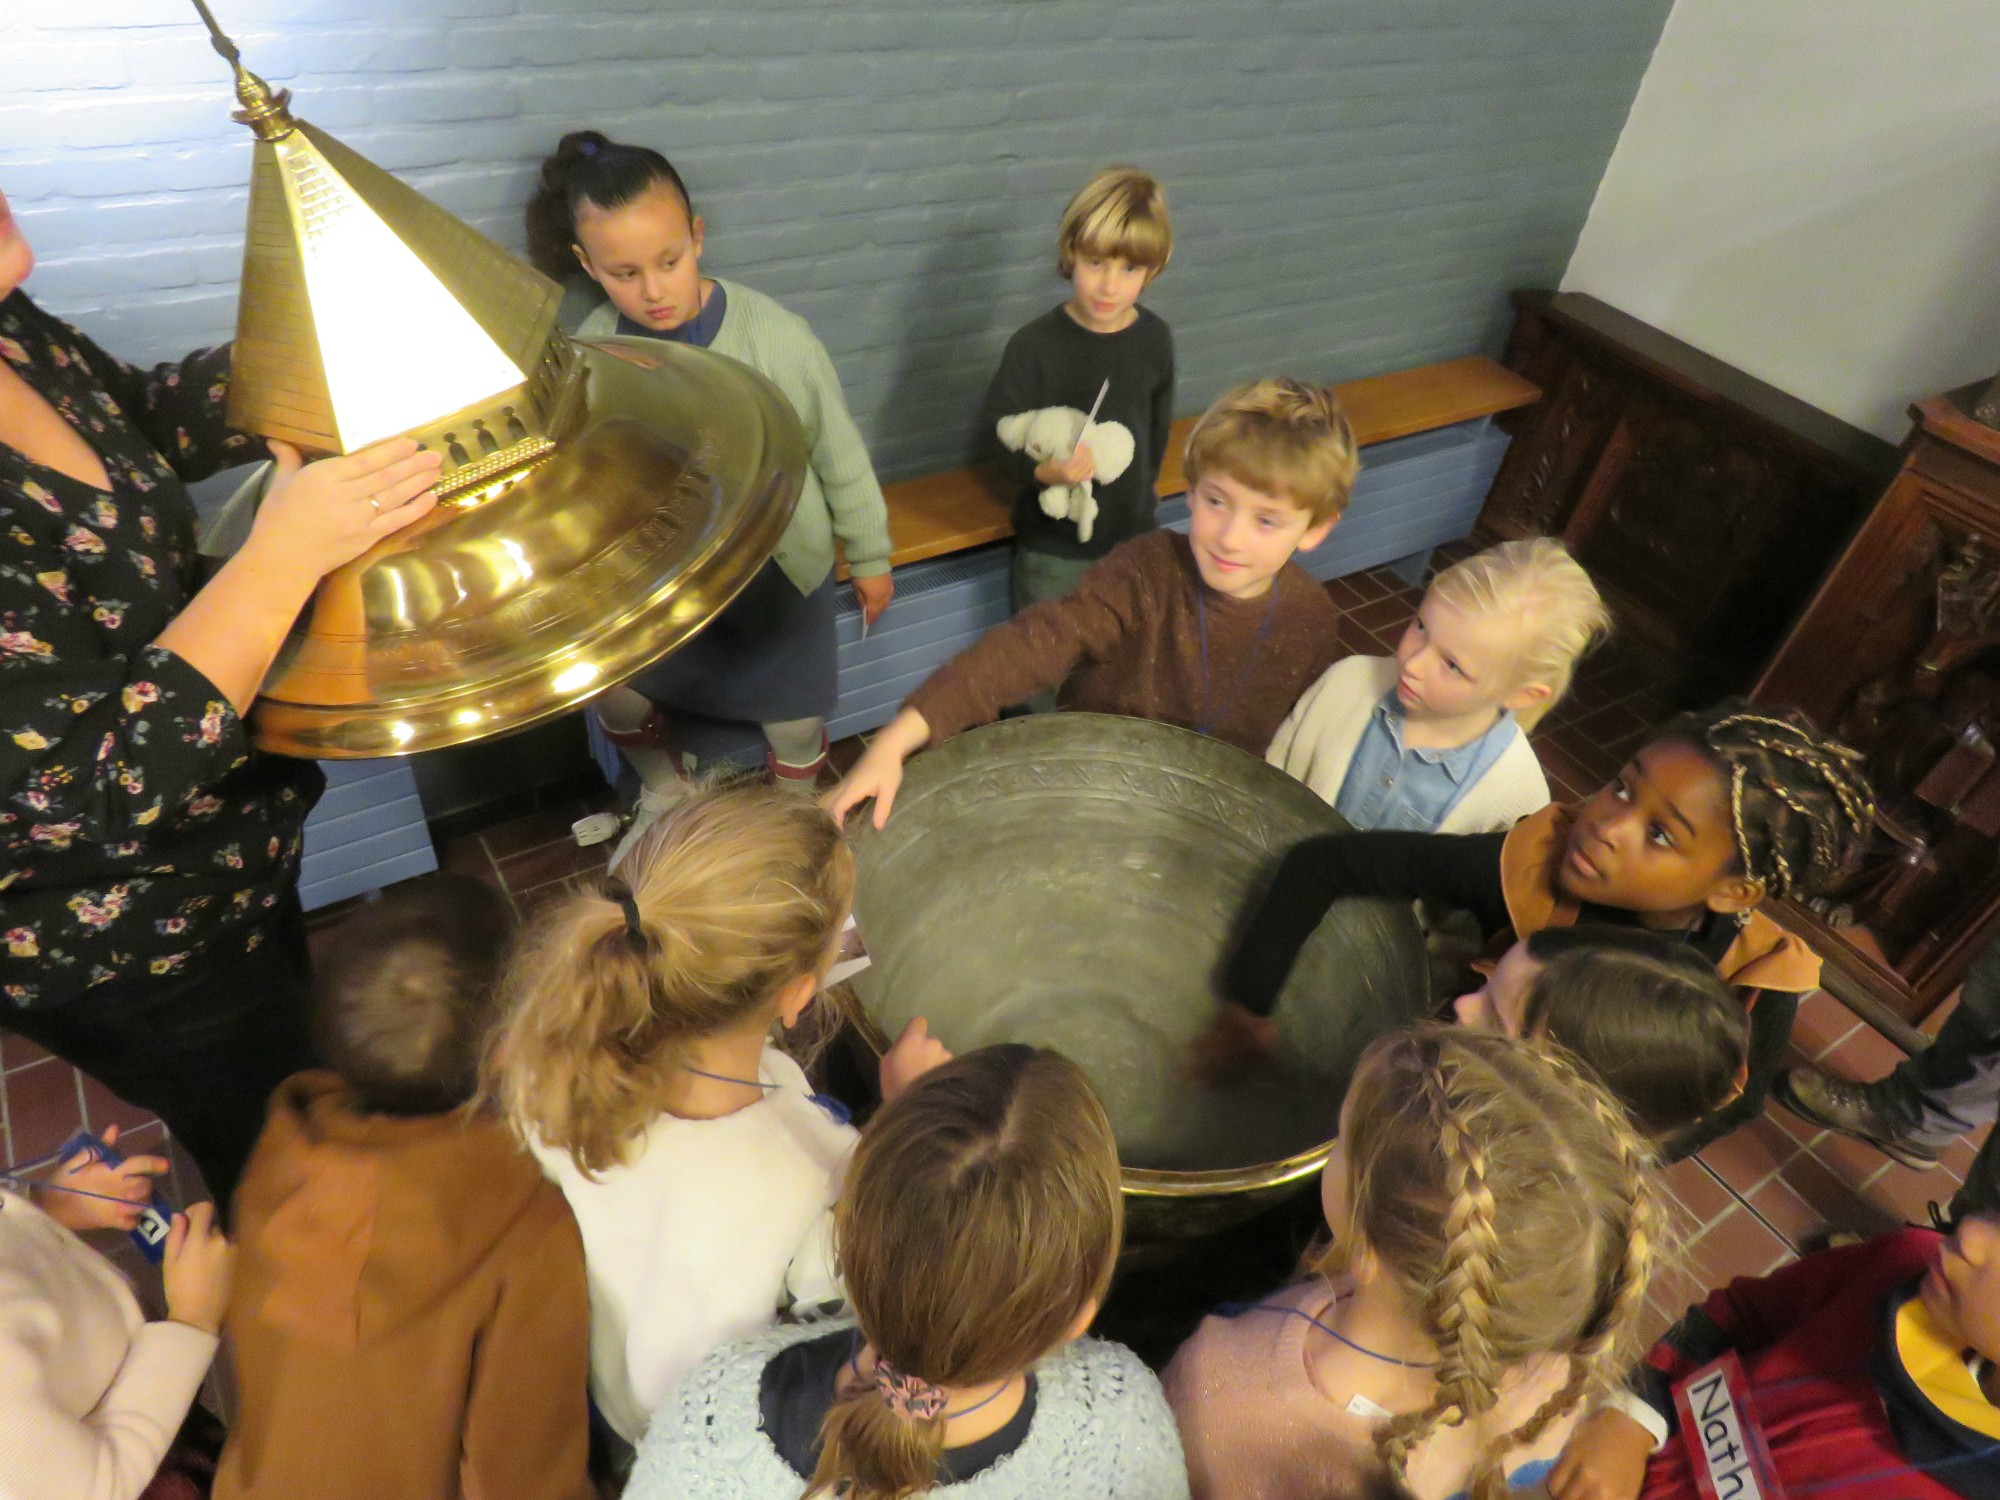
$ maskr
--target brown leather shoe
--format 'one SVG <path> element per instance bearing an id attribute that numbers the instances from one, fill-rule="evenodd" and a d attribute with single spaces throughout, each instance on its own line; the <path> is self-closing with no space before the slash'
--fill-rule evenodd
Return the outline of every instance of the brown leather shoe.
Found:
<path id="1" fill-rule="evenodd" d="M 1787 1110 L 1802 1119 L 1868 1143 L 1891 1160 L 1914 1170 L 1925 1170 L 1938 1164 L 1942 1149 L 1912 1139 L 1908 1128 L 1899 1124 L 1885 1104 L 1878 1084 L 1860 1084 L 1812 1070 L 1793 1069 L 1780 1072 L 1774 1080 L 1770 1096 Z"/>

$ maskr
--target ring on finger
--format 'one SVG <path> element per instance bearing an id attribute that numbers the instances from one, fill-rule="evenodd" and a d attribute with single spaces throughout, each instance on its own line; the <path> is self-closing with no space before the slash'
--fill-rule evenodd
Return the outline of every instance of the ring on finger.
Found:
<path id="1" fill-rule="evenodd" d="M 370 496 L 366 499 L 372 510 L 378 514 L 381 512 L 381 505 L 378 497 L 374 496 Z"/>

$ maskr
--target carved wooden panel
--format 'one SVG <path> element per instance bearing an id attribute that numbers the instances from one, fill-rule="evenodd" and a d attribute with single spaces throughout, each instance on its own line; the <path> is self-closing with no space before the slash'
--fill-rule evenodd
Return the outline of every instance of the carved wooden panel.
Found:
<path id="1" fill-rule="evenodd" d="M 1570 507 L 1609 437 L 1627 393 L 1626 384 L 1608 364 L 1588 358 L 1544 359 L 1512 367 L 1525 374 L 1537 364 L 1551 364 L 1544 401 L 1529 413 L 1530 433 L 1518 433 L 1497 476 L 1482 516 L 1482 525 L 1509 538 L 1561 533 L 1568 521 Z"/>
<path id="2" fill-rule="evenodd" d="M 1612 601 L 1624 639 L 1691 705 L 1748 687 L 1893 466 L 1893 449 L 1585 295 L 1522 292 L 1506 360 L 1550 395 L 1512 421 L 1514 441 L 1482 512 L 1482 530 L 1500 537 L 1558 533 L 1571 546 Z"/>
<path id="3" fill-rule="evenodd" d="M 2000 752 L 2000 434 L 1973 427 L 1952 397 L 1924 402 L 1903 467 L 1755 686 L 1758 700 L 1801 706 L 1867 754 L 1880 805 L 1877 834 L 1859 873 L 1820 913 L 1853 923 L 1814 931 L 1814 938 L 1849 981 L 1906 1019 L 1918 1022 L 1952 991 L 1975 953 L 2000 927 Z"/>

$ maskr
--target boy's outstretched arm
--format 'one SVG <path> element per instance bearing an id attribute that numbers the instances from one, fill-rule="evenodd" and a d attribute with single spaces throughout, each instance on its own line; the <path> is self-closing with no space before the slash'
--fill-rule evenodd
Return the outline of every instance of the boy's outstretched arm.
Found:
<path id="1" fill-rule="evenodd" d="M 849 811 L 867 801 L 874 800 L 872 823 L 878 830 L 886 824 L 902 779 L 902 766 L 909 756 L 929 742 L 932 732 L 928 722 L 919 711 L 905 706 L 893 720 L 872 738 L 863 754 L 832 791 L 821 802 L 837 821 L 844 822 Z"/>
<path id="2" fill-rule="evenodd" d="M 1083 660 L 1102 660 L 1128 638 L 1144 605 L 1142 578 L 1132 556 L 1121 549 L 1091 568 L 1068 596 L 1041 602 L 988 631 L 976 642 L 938 669 L 913 693 L 898 716 L 873 739 L 861 759 L 824 802 L 837 818 L 871 797 L 876 801 L 874 825 L 883 827 L 900 784 L 902 764 L 915 750 L 996 718 L 1004 708 L 1060 685 Z"/>
<path id="3" fill-rule="evenodd" d="M 1636 1500 L 1643 1488 L 1647 1462 L 1669 1439 L 1676 1426 L 1672 1384 L 1737 1345 L 1737 1341 L 1714 1322 L 1702 1305 L 1693 1306 L 1656 1344 L 1648 1359 L 1629 1374 L 1623 1387 L 1581 1418 L 1546 1481 L 1551 1500 Z"/>

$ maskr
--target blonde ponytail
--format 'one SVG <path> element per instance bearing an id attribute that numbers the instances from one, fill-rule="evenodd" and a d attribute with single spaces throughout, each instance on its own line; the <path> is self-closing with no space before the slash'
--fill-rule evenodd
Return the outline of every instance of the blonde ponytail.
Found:
<path id="1" fill-rule="evenodd" d="M 771 1002 L 786 983 L 817 968 L 829 956 L 851 903 L 854 865 L 837 823 L 815 804 L 766 785 L 744 781 L 702 784 L 660 818 L 610 878 L 551 902 L 533 919 L 506 980 L 506 1014 L 487 1057 L 486 1090 L 524 1134 L 569 1153 L 580 1170 L 594 1175 L 617 1165 L 658 1113 L 662 1074 L 689 1040 L 740 1024 Z"/>

